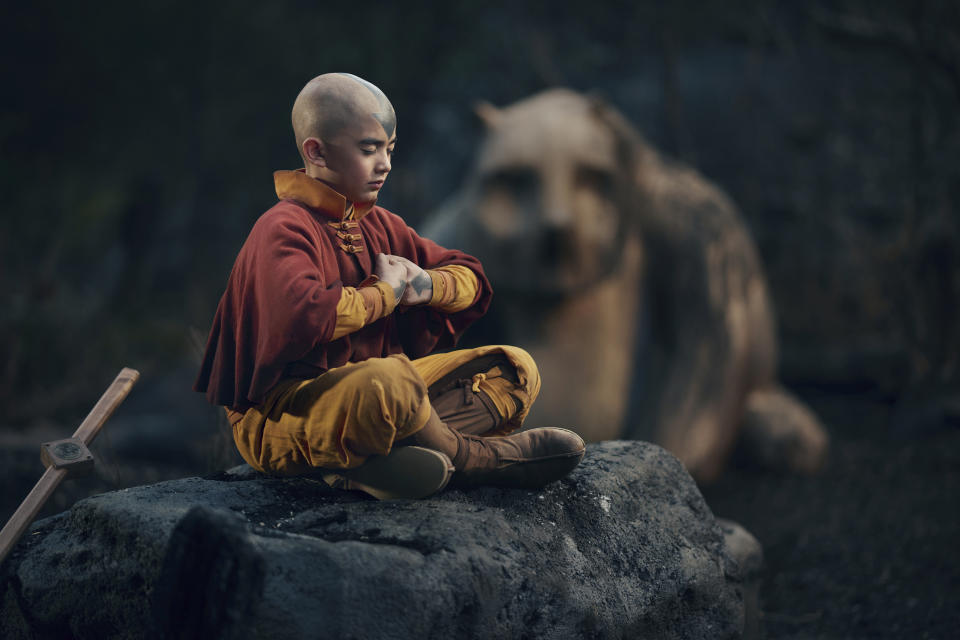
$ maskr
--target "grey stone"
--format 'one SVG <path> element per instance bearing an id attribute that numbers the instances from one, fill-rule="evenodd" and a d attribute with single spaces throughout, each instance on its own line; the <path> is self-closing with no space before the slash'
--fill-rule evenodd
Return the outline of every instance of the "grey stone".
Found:
<path id="1" fill-rule="evenodd" d="M 78 502 L 71 510 L 36 523 L 0 569 L 0 637 L 63 638 L 223 637 L 230 638 L 741 638 L 746 624 L 744 593 L 750 589 L 762 556 L 755 540 L 734 523 L 717 523 L 690 476 L 670 453 L 649 443 L 615 441 L 591 445 L 582 464 L 568 477 L 539 491 L 484 489 L 445 492 L 428 500 L 377 502 L 359 493 L 339 492 L 312 478 L 267 478 L 243 466 L 206 479 L 188 478 L 103 494 Z"/>

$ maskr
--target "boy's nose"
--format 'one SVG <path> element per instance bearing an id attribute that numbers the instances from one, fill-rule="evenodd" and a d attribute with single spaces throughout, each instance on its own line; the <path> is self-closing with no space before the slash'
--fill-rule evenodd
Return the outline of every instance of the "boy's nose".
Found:
<path id="1" fill-rule="evenodd" d="M 389 154 L 383 154 L 380 158 L 376 166 L 377 170 L 385 173 L 391 171 L 391 162 Z"/>

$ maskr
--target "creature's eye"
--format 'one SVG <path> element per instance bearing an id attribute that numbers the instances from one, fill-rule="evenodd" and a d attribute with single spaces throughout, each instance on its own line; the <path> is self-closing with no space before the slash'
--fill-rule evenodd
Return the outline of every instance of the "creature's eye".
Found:
<path id="1" fill-rule="evenodd" d="M 575 184 L 578 189 L 589 189 L 605 195 L 609 196 L 614 182 L 612 172 L 606 169 L 588 166 L 579 166 L 575 173 Z"/>
<path id="2" fill-rule="evenodd" d="M 505 190 L 521 196 L 530 194 L 538 187 L 539 179 L 537 175 L 533 170 L 524 168 L 509 168 L 499 170 L 490 174 L 484 178 L 484 188 L 491 190 Z"/>

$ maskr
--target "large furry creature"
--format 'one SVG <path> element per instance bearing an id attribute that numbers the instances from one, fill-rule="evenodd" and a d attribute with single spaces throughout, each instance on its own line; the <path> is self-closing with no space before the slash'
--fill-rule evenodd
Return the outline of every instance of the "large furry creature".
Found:
<path id="1" fill-rule="evenodd" d="M 777 352 L 772 308 L 758 253 L 735 206 L 724 193 L 691 168 L 665 161 L 618 112 L 595 98 L 556 88 L 501 109 L 486 105 L 477 108 L 487 130 L 475 167 L 458 193 L 429 218 L 422 231 L 445 246 L 457 247 L 481 258 L 497 294 L 483 337 L 529 349 L 542 370 L 542 393 L 527 423 L 571 426 L 587 439 L 639 438 L 658 442 L 676 454 L 699 481 L 708 483 L 719 474 L 739 438 L 742 449 L 767 466 L 803 471 L 817 470 L 826 455 L 828 438 L 814 414 L 775 382 Z"/>

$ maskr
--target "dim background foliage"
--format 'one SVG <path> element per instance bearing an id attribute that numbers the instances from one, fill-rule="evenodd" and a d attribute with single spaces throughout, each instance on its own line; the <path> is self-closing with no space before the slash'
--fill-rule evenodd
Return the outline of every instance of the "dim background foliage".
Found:
<path id="1" fill-rule="evenodd" d="M 255 218 L 273 202 L 271 171 L 299 166 L 289 127 L 289 106 L 304 81 L 321 72 L 344 69 L 374 81 L 391 97 L 399 115 L 398 158 L 380 202 L 415 223 L 458 186 L 481 134 L 470 108 L 480 98 L 501 106 L 552 85 L 600 91 L 666 153 L 691 163 L 728 191 L 744 212 L 768 268 L 780 324 L 786 379 L 878 389 L 896 398 L 951 394 L 957 380 L 958 326 L 957 204 L 960 200 L 960 16 L 955 2 L 728 2 L 535 2 L 508 9 L 472 1 L 442 3 L 196 2 L 173 0 L 147 3 L 32 2 L 5 9 L 0 26 L 3 101 L 0 105 L 0 257 L 0 398 L 7 427 L 79 416 L 120 366 L 135 366 L 147 376 L 194 366 L 187 328 L 206 330 L 234 256 Z"/>

